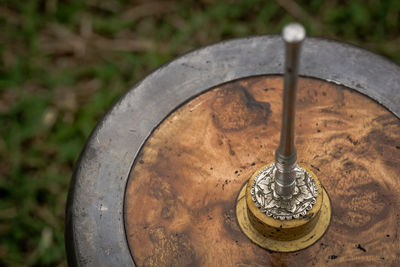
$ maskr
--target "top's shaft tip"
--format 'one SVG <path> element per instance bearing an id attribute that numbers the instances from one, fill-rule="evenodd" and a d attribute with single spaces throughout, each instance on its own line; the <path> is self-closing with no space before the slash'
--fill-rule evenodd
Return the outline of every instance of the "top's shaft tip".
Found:
<path id="1" fill-rule="evenodd" d="M 304 28 L 301 24 L 297 23 L 291 23 L 289 24 L 288 24 L 284 27 L 282 32 L 282 36 L 285 42 L 292 43 L 297 43 L 301 42 L 305 39 L 306 33 L 305 29 Z"/>

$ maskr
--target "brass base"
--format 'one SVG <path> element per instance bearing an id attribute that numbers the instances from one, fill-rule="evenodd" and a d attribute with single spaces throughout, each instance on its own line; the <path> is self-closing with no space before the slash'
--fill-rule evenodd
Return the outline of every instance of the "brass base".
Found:
<path id="1" fill-rule="evenodd" d="M 308 247 L 315 243 L 326 231 L 330 223 L 331 215 L 331 207 L 329 198 L 326 192 L 315 175 L 307 169 L 308 172 L 311 173 L 318 187 L 319 194 L 313 207 L 306 215 L 298 219 L 294 219 L 287 221 L 283 221 L 269 217 L 260 211 L 255 205 L 250 193 L 251 185 L 257 173 L 265 167 L 265 166 L 255 172 L 255 173 L 243 187 L 240 192 L 237 200 L 236 215 L 241 229 L 248 238 L 258 245 L 269 250 L 279 252 L 291 252 L 300 250 Z"/>

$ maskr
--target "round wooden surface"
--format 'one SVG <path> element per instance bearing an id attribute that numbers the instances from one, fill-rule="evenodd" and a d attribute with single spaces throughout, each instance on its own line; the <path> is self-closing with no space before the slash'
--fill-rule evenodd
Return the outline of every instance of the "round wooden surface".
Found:
<path id="1" fill-rule="evenodd" d="M 328 263 L 345 265 L 367 263 L 374 265 L 397 265 L 400 261 L 400 122 L 394 115 L 370 99 L 342 86 L 315 79 L 299 78 L 296 123 L 296 142 L 299 162 L 313 170 L 330 196 L 333 211 L 331 224 L 326 234 L 316 243 L 307 249 L 293 253 L 272 253 L 253 244 L 240 230 L 235 217 L 235 204 L 239 190 L 256 169 L 274 160 L 274 153 L 279 141 L 281 113 L 282 78 L 277 76 L 265 76 L 248 78 L 228 83 L 202 94 L 181 107 L 165 119 L 146 142 L 132 169 L 126 191 L 124 209 L 126 234 L 134 261 L 139 266 L 253 266 L 278 265 L 317 266 Z"/>

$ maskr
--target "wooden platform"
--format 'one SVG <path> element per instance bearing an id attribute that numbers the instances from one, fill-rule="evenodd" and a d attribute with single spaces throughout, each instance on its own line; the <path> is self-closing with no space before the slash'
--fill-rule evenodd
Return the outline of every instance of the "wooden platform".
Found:
<path id="1" fill-rule="evenodd" d="M 155 131 L 145 144 L 131 172 L 125 199 L 125 217 L 126 233 L 133 258 L 138 266 L 259 266 L 272 265 L 319 266 L 328 263 L 345 265 L 367 263 L 371 265 L 395 265 L 400 263 L 400 122 L 392 113 L 368 98 L 341 86 L 314 79 L 300 78 L 299 83 L 296 125 L 296 143 L 299 161 L 315 172 L 331 198 L 333 211 L 331 224 L 326 234 L 318 242 L 308 249 L 293 253 L 272 253 L 255 245 L 241 233 L 234 214 L 236 198 L 240 188 L 257 168 L 274 160 L 274 152 L 278 144 L 280 131 L 282 78 L 275 76 L 249 78 L 226 84 L 201 95 L 184 105 L 168 117 Z"/>

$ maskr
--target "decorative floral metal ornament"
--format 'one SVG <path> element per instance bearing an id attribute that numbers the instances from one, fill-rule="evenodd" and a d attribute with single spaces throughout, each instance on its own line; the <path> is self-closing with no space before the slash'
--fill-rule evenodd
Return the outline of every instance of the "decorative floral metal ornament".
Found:
<path id="1" fill-rule="evenodd" d="M 316 201 L 318 187 L 316 186 L 315 181 L 310 174 L 303 168 L 297 165 L 294 169 L 296 173 L 296 184 L 294 194 L 288 199 L 283 198 L 277 194 L 274 188 L 274 180 L 276 169 L 275 162 L 263 168 L 254 179 L 251 190 L 252 199 L 260 210 L 268 216 L 281 220 L 290 220 L 294 218 L 298 218 L 305 215 L 307 211 L 311 210 Z"/>

